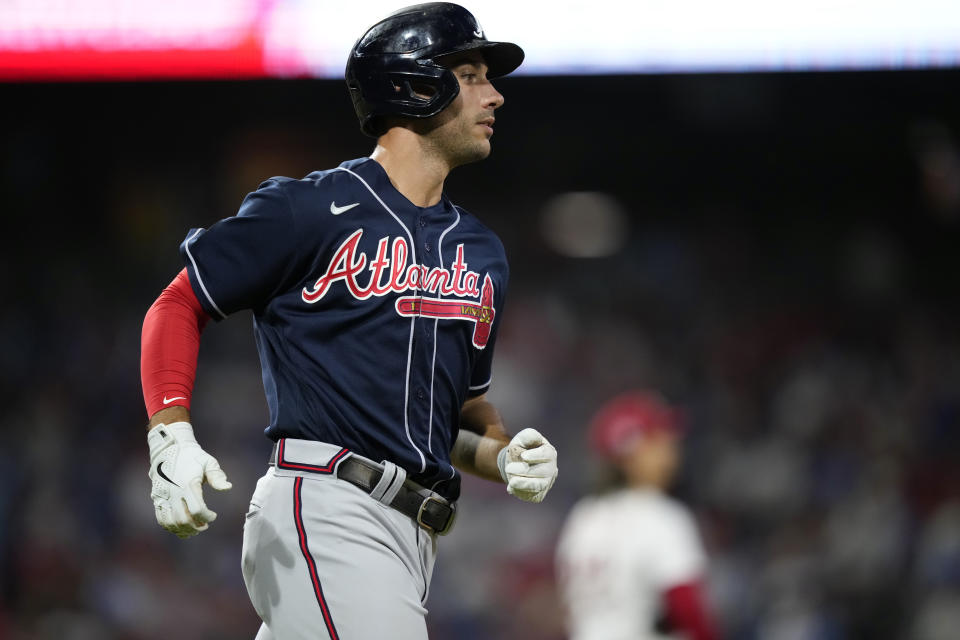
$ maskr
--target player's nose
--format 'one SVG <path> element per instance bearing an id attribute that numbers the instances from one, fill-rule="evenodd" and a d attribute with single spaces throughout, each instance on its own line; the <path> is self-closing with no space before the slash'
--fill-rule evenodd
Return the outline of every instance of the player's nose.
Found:
<path id="1" fill-rule="evenodd" d="M 496 109 L 504 105 L 505 99 L 503 95 L 495 89 L 493 85 L 488 83 L 489 91 L 485 101 L 484 106 L 491 109 Z"/>

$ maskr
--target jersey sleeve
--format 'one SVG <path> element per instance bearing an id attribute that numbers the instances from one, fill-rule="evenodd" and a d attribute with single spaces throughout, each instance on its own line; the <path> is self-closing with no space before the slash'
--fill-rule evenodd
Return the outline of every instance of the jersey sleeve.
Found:
<path id="1" fill-rule="evenodd" d="M 693 516 L 684 508 L 678 507 L 663 514 L 658 548 L 653 556 L 652 578 L 659 590 L 666 591 L 679 584 L 686 583 L 699 578 L 705 569 L 706 559 Z"/>
<path id="2" fill-rule="evenodd" d="M 232 313 L 242 309 L 261 307 L 281 285 L 295 260 L 297 249 L 297 231 L 291 205 L 281 183 L 274 178 L 261 184 L 259 189 L 246 197 L 236 215 L 218 222 L 207 229 L 191 229 L 179 249 L 195 293 L 206 312 L 217 321 Z"/>

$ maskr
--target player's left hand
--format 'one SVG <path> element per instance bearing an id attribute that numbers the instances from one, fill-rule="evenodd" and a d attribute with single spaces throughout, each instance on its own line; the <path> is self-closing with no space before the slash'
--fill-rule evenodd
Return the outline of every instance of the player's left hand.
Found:
<path id="1" fill-rule="evenodd" d="M 154 427 L 148 432 L 148 442 L 150 450 L 150 469 L 148 474 L 152 481 L 151 496 L 154 502 L 157 520 L 160 525 L 181 538 L 187 538 L 206 530 L 217 515 L 205 505 L 202 495 L 202 484 L 204 480 L 215 490 L 224 491 L 232 487 L 216 459 L 201 448 L 196 440 L 189 422 L 177 422 L 167 425 L 161 424 Z"/>
<path id="2" fill-rule="evenodd" d="M 557 450 L 546 438 L 535 429 L 527 428 L 519 432 L 498 455 L 498 464 L 502 477 L 507 484 L 507 492 L 524 501 L 536 503 L 542 502 L 558 476 Z"/>

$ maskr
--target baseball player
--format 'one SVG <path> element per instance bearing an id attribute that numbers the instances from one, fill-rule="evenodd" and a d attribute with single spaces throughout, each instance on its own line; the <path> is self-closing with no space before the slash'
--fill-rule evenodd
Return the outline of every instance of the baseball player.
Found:
<path id="1" fill-rule="evenodd" d="M 692 516 L 686 507 L 665 494 L 679 460 L 680 415 L 653 392 L 641 391 L 619 395 L 599 410 L 589 429 L 592 447 L 615 467 L 625 486 L 605 495 L 585 499 L 575 505 L 562 530 L 557 549 L 557 575 L 572 640 L 631 640 L 682 637 L 692 640 L 714 640 L 718 635 L 703 603 L 701 581 L 706 567 L 705 554 Z"/>
<path id="2" fill-rule="evenodd" d="M 209 318 L 220 320 L 240 309 L 252 309 L 270 420 L 265 435 L 275 443 L 265 475 L 258 481 L 244 526 L 242 568 L 250 599 L 263 621 L 257 639 L 425 639 L 425 607 L 439 538 L 453 526 L 462 471 L 507 484 L 507 492 L 524 501 L 541 502 L 557 478 L 557 452 L 544 436 L 531 428 L 509 437 L 495 408 L 485 399 L 508 279 L 508 265 L 501 242 L 477 217 L 452 203 L 442 189 L 450 169 L 488 156 L 496 111 L 505 101 L 490 82 L 517 69 L 525 54 L 516 44 L 488 40 L 480 23 L 464 8 L 447 2 L 406 7 L 375 24 L 353 45 L 345 76 L 362 131 L 378 140 L 372 154 L 299 179 L 271 178 L 246 197 L 237 214 L 206 229 L 191 229 L 179 248 L 185 267 L 149 309 L 143 325 L 141 375 L 149 422 L 150 475 L 157 520 L 162 526 L 185 539 L 207 529 L 217 516 L 203 503 L 202 482 L 222 491 L 231 486 L 216 460 L 197 443 L 189 413 L 200 335 Z"/>

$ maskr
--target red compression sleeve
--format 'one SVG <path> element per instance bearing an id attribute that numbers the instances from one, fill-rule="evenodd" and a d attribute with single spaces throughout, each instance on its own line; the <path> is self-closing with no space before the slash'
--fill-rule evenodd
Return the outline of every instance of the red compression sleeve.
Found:
<path id="1" fill-rule="evenodd" d="M 151 306 L 144 319 L 141 340 L 141 381 L 148 418 L 161 409 L 180 405 L 189 409 L 195 377 L 201 332 L 210 318 L 201 306 L 190 284 L 186 269 L 183 269 Z"/>
<path id="2" fill-rule="evenodd" d="M 666 613 L 671 629 L 682 631 L 692 640 L 715 640 L 719 637 L 715 626 L 705 607 L 701 584 L 696 581 L 675 586 L 668 590 L 665 595 Z"/>

